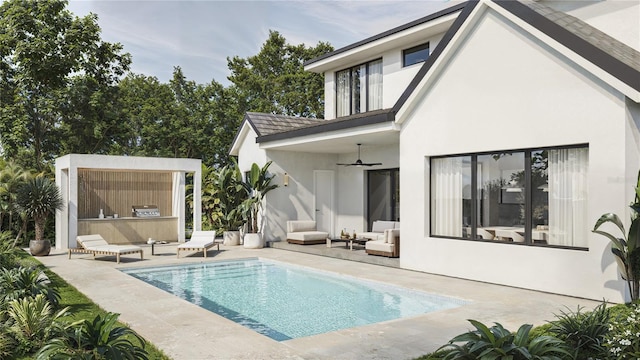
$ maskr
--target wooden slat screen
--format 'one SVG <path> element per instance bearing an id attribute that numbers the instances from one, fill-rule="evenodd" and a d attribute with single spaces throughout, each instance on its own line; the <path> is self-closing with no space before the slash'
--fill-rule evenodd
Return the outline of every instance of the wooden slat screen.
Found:
<path id="1" fill-rule="evenodd" d="M 131 217 L 131 205 L 157 205 L 161 216 L 172 216 L 172 172 L 153 172 L 115 171 L 87 169 L 78 169 L 78 218 L 97 218 L 101 208 L 106 216 L 110 216 L 116 213 L 121 217 Z"/>

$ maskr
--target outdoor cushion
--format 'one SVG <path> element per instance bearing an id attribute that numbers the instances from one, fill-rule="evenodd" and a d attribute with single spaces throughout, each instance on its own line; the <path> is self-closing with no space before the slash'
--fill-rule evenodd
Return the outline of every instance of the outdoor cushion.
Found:
<path id="1" fill-rule="evenodd" d="M 178 245 L 177 250 L 177 257 L 179 258 L 180 251 L 194 251 L 196 252 L 203 251 L 203 255 L 206 259 L 207 255 L 207 250 L 217 244 L 217 249 L 219 252 L 219 243 L 220 242 L 216 243 L 215 238 L 216 231 L 193 231 L 190 241 Z"/>
<path id="2" fill-rule="evenodd" d="M 105 239 L 99 234 L 94 234 L 90 235 L 80 235 L 76 237 L 76 241 L 80 246 L 77 248 L 68 248 L 68 255 L 70 260 L 72 253 L 89 253 L 94 255 L 115 255 L 116 257 L 117 263 L 120 263 L 120 255 L 127 254 L 140 253 L 141 259 L 143 259 L 143 250 L 139 246 L 133 245 L 114 245 L 107 243 Z"/>
<path id="3" fill-rule="evenodd" d="M 390 244 L 394 244 L 396 240 L 396 238 L 400 236 L 400 230 L 398 229 L 389 229 L 385 230 L 385 242 Z"/>
<path id="4" fill-rule="evenodd" d="M 303 241 L 314 240 L 324 240 L 328 237 L 328 233 L 319 231 L 307 231 L 305 232 L 298 232 L 288 233 L 287 235 L 287 239 L 292 240 L 299 240 Z"/>
<path id="5" fill-rule="evenodd" d="M 364 232 L 356 235 L 359 237 L 364 238 L 372 240 L 383 240 L 385 239 L 384 234 L 383 232 Z"/>
<path id="6" fill-rule="evenodd" d="M 378 220 L 373 222 L 371 232 L 376 232 L 381 233 L 385 231 L 383 230 L 390 229 L 394 229 L 395 225 L 396 222 L 392 221 L 382 221 Z"/>
<path id="7" fill-rule="evenodd" d="M 375 241 L 369 241 L 365 244 L 365 248 L 368 250 L 382 251 L 385 252 L 392 252 L 394 244 L 387 243 L 386 241 L 377 240 Z"/>
<path id="8" fill-rule="evenodd" d="M 290 233 L 299 232 L 312 231 L 316 231 L 316 222 L 312 220 L 290 220 L 292 221 L 287 221 L 287 232 Z"/>

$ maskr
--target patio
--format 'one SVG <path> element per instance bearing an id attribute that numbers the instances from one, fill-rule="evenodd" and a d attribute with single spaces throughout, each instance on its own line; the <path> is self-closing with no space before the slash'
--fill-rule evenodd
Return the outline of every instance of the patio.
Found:
<path id="1" fill-rule="evenodd" d="M 296 252 L 279 248 L 247 249 L 237 246 L 221 246 L 220 252 L 210 249 L 207 260 L 199 253 L 176 259 L 176 243 L 155 245 L 155 255 L 151 255 L 151 246 L 143 244 L 144 260 L 126 255 L 118 265 L 112 257 L 98 257 L 95 261 L 91 255 L 75 255 L 69 261 L 65 252 L 55 251 L 39 260 L 106 310 L 121 314 L 120 319 L 174 359 L 359 359 L 410 359 L 433 351 L 452 337 L 467 330 L 469 326 L 466 319 L 474 319 L 488 323 L 499 322 L 509 329 L 514 330 L 523 323 L 541 324 L 554 318 L 553 314 L 567 308 L 574 309 L 579 305 L 592 309 L 599 302 L 434 275 L 356 261 L 345 261 L 339 258 L 301 253 L 315 251 L 366 259 L 386 259 L 375 256 L 368 256 L 361 250 L 350 251 L 337 243 L 331 250 L 324 245 L 303 247 Z M 258 257 L 285 262 L 320 270 L 335 272 L 423 291 L 466 299 L 472 303 L 458 308 L 302 338 L 277 342 L 118 271 L 122 268 L 145 267 L 205 262 L 249 257 Z"/>

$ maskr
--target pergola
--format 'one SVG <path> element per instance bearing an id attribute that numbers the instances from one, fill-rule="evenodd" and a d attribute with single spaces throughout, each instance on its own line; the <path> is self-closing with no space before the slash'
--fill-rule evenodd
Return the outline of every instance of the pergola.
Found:
<path id="1" fill-rule="evenodd" d="M 148 239 L 185 242 L 186 206 L 186 173 L 193 174 L 193 230 L 201 230 L 201 159 L 191 159 L 98 155 L 70 154 L 55 159 L 56 183 L 60 189 L 65 206 L 62 210 L 56 212 L 56 249 L 64 249 L 76 247 L 76 236 L 98 233 L 111 243 L 141 243 Z M 132 212 L 133 206 L 155 206 L 158 212 L 148 217 L 136 217 Z"/>

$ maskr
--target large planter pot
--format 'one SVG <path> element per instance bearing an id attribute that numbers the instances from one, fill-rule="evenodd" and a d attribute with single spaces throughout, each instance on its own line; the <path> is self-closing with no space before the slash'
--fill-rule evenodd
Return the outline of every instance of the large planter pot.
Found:
<path id="1" fill-rule="evenodd" d="M 240 232 L 238 231 L 225 231 L 223 234 L 223 245 L 228 246 L 235 246 L 240 245 Z"/>
<path id="2" fill-rule="evenodd" d="M 31 240 L 29 246 L 29 248 L 31 255 L 36 256 L 45 256 L 49 255 L 51 248 L 51 244 L 49 240 Z"/>
<path id="3" fill-rule="evenodd" d="M 248 233 L 244 235 L 244 248 L 254 249 L 263 248 L 264 244 L 260 233 Z"/>

